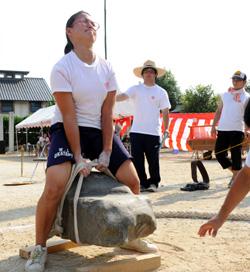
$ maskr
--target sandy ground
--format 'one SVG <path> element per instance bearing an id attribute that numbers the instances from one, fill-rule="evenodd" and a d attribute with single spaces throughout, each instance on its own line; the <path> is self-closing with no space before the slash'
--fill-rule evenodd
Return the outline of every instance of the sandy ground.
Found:
<path id="1" fill-rule="evenodd" d="M 174 154 L 168 151 L 161 154 L 161 163 L 162 185 L 157 193 L 143 193 L 152 201 L 158 224 L 157 230 L 147 239 L 156 243 L 160 251 L 162 264 L 158 271 L 184 272 L 191 271 L 195 272 L 201 271 L 206 272 L 213 271 L 250 271 L 249 241 L 250 237 L 249 226 L 250 210 L 250 202 L 249 195 L 234 212 L 235 217 L 240 216 L 246 221 L 227 221 L 215 239 L 210 237 L 202 238 L 197 237 L 198 228 L 205 221 L 202 217 L 208 213 L 214 214 L 220 206 L 228 190 L 227 185 L 230 179 L 230 172 L 223 171 L 215 160 L 203 162 L 211 179 L 210 189 L 206 191 L 184 192 L 179 189 L 191 180 L 191 172 L 190 167 L 191 153 L 184 153 Z M 4 184 L 29 180 L 36 163 L 29 157 L 24 157 L 23 176 L 21 178 L 21 170 L 20 157 L 12 155 L 0 155 L 0 272 L 14 271 L 16 272 L 23 271 L 25 261 L 18 256 L 19 248 L 34 243 L 34 218 L 36 204 L 44 185 L 44 171 L 43 162 L 40 162 L 34 177 L 34 184 L 23 186 L 4 186 Z M 50 255 L 46 271 L 60 272 L 73 271 L 77 267 L 84 266 L 91 263 L 101 263 L 109 260 L 118 253 L 117 249 L 92 246 L 83 246 L 66 251 Z M 180 217 L 187 217 L 186 220 Z"/>

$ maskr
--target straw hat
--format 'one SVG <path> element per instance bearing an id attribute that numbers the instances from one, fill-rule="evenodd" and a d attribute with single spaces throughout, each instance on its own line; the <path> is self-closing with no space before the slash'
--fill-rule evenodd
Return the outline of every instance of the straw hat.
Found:
<path id="1" fill-rule="evenodd" d="M 155 62 L 150 60 L 147 60 L 143 65 L 142 67 L 138 67 L 134 68 L 134 70 L 133 71 L 136 76 L 142 78 L 142 71 L 147 68 L 151 68 L 157 71 L 157 77 L 159 77 L 163 76 L 166 72 L 166 70 L 162 68 L 156 67 Z"/>

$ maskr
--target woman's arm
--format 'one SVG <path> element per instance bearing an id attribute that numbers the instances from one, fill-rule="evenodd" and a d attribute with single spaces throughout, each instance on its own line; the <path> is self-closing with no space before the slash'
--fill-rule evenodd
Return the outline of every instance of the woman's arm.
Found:
<path id="1" fill-rule="evenodd" d="M 112 149 L 113 133 L 113 112 L 116 96 L 116 91 L 111 91 L 113 92 L 108 92 L 108 94 L 104 102 L 102 107 L 101 118 L 101 126 L 103 134 L 103 150 L 106 151 L 110 151 L 110 153 Z"/>
<path id="2" fill-rule="evenodd" d="M 109 161 L 112 149 L 113 135 L 113 111 L 116 98 L 116 91 L 110 91 L 112 92 L 108 92 L 106 99 L 104 101 L 101 112 L 101 125 L 103 141 L 103 150 L 99 157 L 99 164 L 96 168 L 101 171 L 103 171 L 109 165 Z"/>
<path id="3" fill-rule="evenodd" d="M 83 159 L 81 154 L 80 137 L 77 121 L 75 109 L 75 105 L 73 100 L 72 93 L 68 92 L 55 92 L 54 95 L 57 104 L 59 108 L 62 115 L 64 128 L 66 135 L 68 141 L 76 163 L 83 162 L 87 161 Z M 82 171 L 81 171 L 84 176 L 86 176 L 90 173 L 90 169 L 89 169 L 86 164 L 85 166 Z"/>

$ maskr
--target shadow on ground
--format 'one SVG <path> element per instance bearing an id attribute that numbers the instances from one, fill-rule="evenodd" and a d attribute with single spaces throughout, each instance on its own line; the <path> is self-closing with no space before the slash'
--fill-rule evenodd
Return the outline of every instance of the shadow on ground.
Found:
<path id="1" fill-rule="evenodd" d="M 109 252 L 101 253 L 100 251 L 101 247 L 97 247 L 97 251 L 96 254 L 91 254 L 88 256 L 84 256 L 84 246 L 80 248 L 83 253 L 79 253 L 67 250 L 66 251 L 58 252 L 53 254 L 49 254 L 45 272 L 73 272 L 77 268 L 87 266 L 94 264 L 96 265 L 98 264 L 107 263 L 107 262 L 117 258 L 117 256 L 131 256 L 131 254 L 134 254 L 133 251 L 123 250 L 116 248 L 104 248 Z M 23 272 L 26 261 L 27 260 L 22 258 L 17 255 L 14 255 L 5 260 L 0 261 L 0 272 Z M 135 253 L 138 255 L 139 253 Z"/>
<path id="2" fill-rule="evenodd" d="M 0 222 L 15 220 L 21 218 L 27 217 L 35 215 L 35 212 L 36 206 L 30 206 L 28 207 L 24 207 L 20 208 L 10 209 L 2 211 L 0 211 Z"/>

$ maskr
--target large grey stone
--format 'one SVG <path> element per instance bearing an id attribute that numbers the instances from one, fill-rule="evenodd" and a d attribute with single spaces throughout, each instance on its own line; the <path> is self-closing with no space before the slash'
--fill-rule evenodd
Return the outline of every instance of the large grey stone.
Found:
<path id="1" fill-rule="evenodd" d="M 156 228 L 156 220 L 150 203 L 148 199 L 142 196 L 137 196 L 133 194 L 128 187 L 116 181 L 110 177 L 100 173 L 92 172 L 88 177 L 84 179 L 77 206 L 77 215 L 79 238 L 81 243 L 86 244 L 105 246 L 117 246 L 121 245 L 128 240 L 133 240 L 137 238 L 144 237 L 154 232 Z M 76 242 L 74 231 L 73 201 L 79 174 L 74 181 L 65 199 L 62 215 L 63 221 L 62 220 L 63 232 L 62 237 Z"/>

